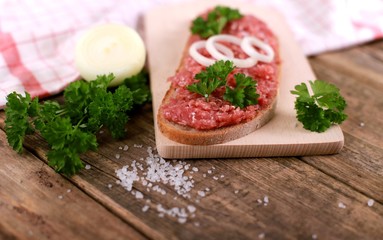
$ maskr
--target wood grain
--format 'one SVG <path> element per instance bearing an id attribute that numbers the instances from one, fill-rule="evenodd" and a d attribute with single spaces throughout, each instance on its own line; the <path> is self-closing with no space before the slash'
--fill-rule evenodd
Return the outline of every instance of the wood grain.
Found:
<path id="1" fill-rule="evenodd" d="M 18 155 L 8 146 L 3 130 L 0 131 L 0 239 L 142 239 L 261 239 L 312 239 L 315 234 L 318 239 L 380 239 L 383 234 L 383 116 L 383 40 L 308 58 L 317 78 L 337 84 L 348 103 L 347 113 L 350 117 L 341 125 L 345 138 L 345 145 L 339 154 L 321 156 L 225 159 L 221 158 L 190 160 L 184 160 L 200 170 L 192 175 L 195 181 L 191 199 L 185 199 L 177 195 L 171 186 L 160 184 L 166 191 L 166 195 L 148 191 L 140 184 L 135 184 L 134 189 L 144 193 L 144 199 L 138 199 L 117 184 L 115 170 L 147 156 L 147 147 L 155 147 L 153 111 L 149 104 L 134 114 L 127 126 L 127 137 L 121 141 L 113 140 L 107 132 L 97 134 L 101 145 L 97 152 L 88 152 L 80 158 L 92 167 L 71 178 L 66 178 L 54 172 L 47 164 L 46 152 L 50 146 L 38 135 L 26 137 L 23 155 Z M 195 217 L 182 224 L 171 216 L 159 217 L 156 208 L 158 203 L 168 208 L 192 205 L 196 207 Z M 207 188 L 211 189 L 203 199 L 196 193 Z M 141 211 L 147 199 L 151 200 L 148 212 Z M 4 129 L 4 112 L 0 110 L 0 128 Z M 266 207 L 262 201 L 266 195 L 269 201 Z M 376 201 L 370 207 L 366 204 L 371 199 Z M 120 150 L 126 145 L 130 146 L 127 151 Z M 121 155 L 120 159 L 115 158 L 117 153 Z M 133 147 L 137 143 L 144 147 Z M 339 208 L 341 202 L 346 208 Z"/>
<path id="2" fill-rule="evenodd" d="M 0 170 L 1 179 L 0 184 L 0 214 L 1 218 L 0 227 L 0 231 L 3 235 L 4 239 L 82 239 L 86 238 L 95 239 L 99 238 L 104 239 L 124 239 L 128 238 L 137 239 L 144 239 L 143 235 L 138 232 L 130 226 L 126 226 L 120 219 L 112 214 L 101 205 L 88 196 L 64 178 L 57 174 L 49 167 L 27 151 L 25 150 L 22 157 L 8 147 L 3 146 L 1 151 Z M 5 144 L 6 140 L 4 132 L 0 130 L 0 143 Z M 93 230 L 98 228 L 98 232 Z"/>

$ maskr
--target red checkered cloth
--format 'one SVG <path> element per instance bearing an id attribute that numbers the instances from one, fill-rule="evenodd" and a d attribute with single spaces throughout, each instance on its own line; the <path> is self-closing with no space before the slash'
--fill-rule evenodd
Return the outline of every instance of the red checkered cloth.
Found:
<path id="1" fill-rule="evenodd" d="M 78 72 L 74 66 L 74 48 L 76 40 L 79 34 L 93 25 L 109 22 L 121 23 L 139 30 L 138 21 L 139 16 L 152 7 L 157 5 L 184 1 L 182 0 L 148 0 L 144 1 L 104 0 L 95 1 L 91 0 L 62 0 L 58 1 L 44 0 L 0 0 L 0 109 L 4 107 L 6 102 L 6 96 L 13 91 L 23 93 L 27 91 L 33 96 L 46 97 L 60 92 L 71 82 L 79 78 Z M 259 0 L 245 1 L 265 5 L 273 6 L 285 15 L 298 41 L 307 55 L 312 55 L 325 51 L 337 49 L 369 41 L 383 37 L 383 2 L 379 0 L 350 1 L 328 0 L 283 0 Z"/>

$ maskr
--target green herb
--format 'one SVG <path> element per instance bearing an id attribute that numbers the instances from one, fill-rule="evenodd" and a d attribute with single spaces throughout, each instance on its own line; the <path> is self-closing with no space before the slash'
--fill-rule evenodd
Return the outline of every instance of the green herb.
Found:
<path id="1" fill-rule="evenodd" d="M 232 104 L 241 108 L 243 108 L 250 105 L 254 105 L 258 103 L 259 94 L 256 93 L 256 87 L 257 83 L 250 77 L 240 73 L 235 75 L 234 74 L 235 81 L 236 79 L 236 84 L 235 88 L 232 88 L 228 86 L 226 86 L 226 91 L 223 98 L 228 101 L 232 103 Z"/>
<path id="2" fill-rule="evenodd" d="M 333 124 L 340 124 L 348 117 L 343 111 L 347 105 L 344 99 L 340 94 L 339 90 L 335 85 L 319 80 L 315 80 L 314 82 L 310 81 L 310 85 L 313 93 L 313 95 L 310 94 L 306 84 L 304 83 L 295 86 L 295 90 L 291 91 L 292 94 L 297 95 L 295 103 L 295 107 L 297 115 L 297 119 L 302 123 L 304 128 L 311 131 L 320 132 L 324 132 Z"/>
<path id="3" fill-rule="evenodd" d="M 122 85 L 115 89 L 109 91 L 107 88 L 108 83 L 114 79 L 114 75 L 108 75 L 98 76 L 96 80 L 90 82 L 78 81 L 71 83 L 64 91 L 64 103 L 60 104 L 55 101 L 46 101 L 40 105 L 37 98 L 32 100 L 29 93 L 25 93 L 25 96 L 14 92 L 7 96 L 5 128 L 9 144 L 18 152 L 21 153 L 25 136 L 36 132 L 40 132 L 41 136 L 47 141 L 51 148 L 47 154 L 49 165 L 55 168 L 56 171 L 63 173 L 69 176 L 74 174 L 84 167 L 79 155 L 89 150 L 97 150 L 97 141 L 95 133 L 103 126 L 107 127 L 113 137 L 118 138 L 123 137 L 125 133 L 125 126 L 129 119 L 127 114 L 132 110 L 135 105 L 144 103 L 150 98 L 150 94 L 146 79 L 147 75 L 141 74 L 125 80 L 126 85 Z"/>
<path id="4" fill-rule="evenodd" d="M 203 38 L 207 38 L 214 35 L 221 33 L 226 24 L 230 21 L 242 18 L 244 16 L 236 9 L 232 9 L 228 7 L 221 6 L 217 6 L 215 9 L 208 13 L 206 20 L 201 17 L 197 17 L 192 23 L 191 30 L 193 34 L 198 34 Z"/>
<path id="5" fill-rule="evenodd" d="M 233 88 L 227 85 L 227 77 L 235 68 L 232 61 L 225 61 L 221 60 L 216 62 L 212 65 L 206 68 L 206 70 L 199 73 L 195 75 L 195 79 L 200 81 L 189 85 L 186 88 L 190 91 L 198 94 L 205 97 L 206 101 L 208 101 L 211 94 L 219 87 L 226 86 L 226 91 L 223 98 L 231 103 L 235 106 L 242 108 L 253 104 L 257 104 L 257 99 L 259 96 L 256 92 L 256 82 L 250 77 L 239 73 L 234 75 L 234 79 L 236 80 L 236 86 Z"/>
<path id="6" fill-rule="evenodd" d="M 233 62 L 229 61 L 225 61 L 221 60 L 210 66 L 206 68 L 206 70 L 199 73 L 195 75 L 195 79 L 200 80 L 197 82 L 187 86 L 187 88 L 189 91 L 197 93 L 203 96 L 208 100 L 211 93 L 217 89 L 217 88 L 226 84 L 226 79 L 229 73 L 234 70 Z"/>

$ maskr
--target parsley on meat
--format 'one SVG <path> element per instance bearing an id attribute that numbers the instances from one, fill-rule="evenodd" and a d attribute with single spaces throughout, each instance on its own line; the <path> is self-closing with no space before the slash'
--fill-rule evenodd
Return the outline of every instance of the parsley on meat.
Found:
<path id="1" fill-rule="evenodd" d="M 225 61 L 221 60 L 210 66 L 206 68 L 206 70 L 199 73 L 195 75 L 195 79 L 200 81 L 192 84 L 186 87 L 189 91 L 197 93 L 205 97 L 207 101 L 210 95 L 214 91 L 219 87 L 226 85 L 226 79 L 230 72 L 234 70 L 234 64 L 230 61 Z"/>
<path id="2" fill-rule="evenodd" d="M 128 113 L 132 110 L 135 105 L 142 104 L 150 99 L 150 92 L 147 86 L 147 75 L 142 74 L 126 79 L 124 84 L 111 91 L 107 89 L 108 83 L 114 79 L 113 74 L 98 76 L 96 80 L 90 82 L 78 81 L 71 83 L 64 91 L 64 103 L 60 104 L 55 101 L 46 101 L 40 105 L 38 98 L 31 99 L 30 94 L 26 92 L 24 96 L 15 92 L 12 93 L 7 96 L 5 128 L 9 144 L 18 152 L 21 153 L 25 136 L 37 132 L 47 141 L 51 148 L 47 154 L 48 160 L 48 164 L 53 167 L 56 171 L 69 176 L 75 174 L 84 167 L 84 165 L 79 155 L 89 150 L 96 150 L 98 145 L 95 133 L 103 126 L 107 127 L 114 138 L 119 138 L 124 136 L 125 132 L 125 124 L 129 121 Z"/>
<path id="3" fill-rule="evenodd" d="M 320 132 L 324 132 L 333 124 L 340 124 L 348 117 L 343 111 L 347 105 L 344 99 L 340 94 L 339 90 L 335 85 L 319 80 L 314 81 L 310 81 L 310 85 L 313 93 L 313 95 L 310 94 L 306 84 L 304 83 L 295 86 L 295 90 L 291 91 L 292 94 L 297 95 L 295 102 L 295 107 L 297 115 L 297 119 L 302 123 L 304 128 L 311 131 Z"/>
<path id="4" fill-rule="evenodd" d="M 250 105 L 254 105 L 258 103 L 259 94 L 256 93 L 256 87 L 257 83 L 250 77 L 240 73 L 235 75 L 234 76 L 234 77 L 236 81 L 236 86 L 233 88 L 226 86 L 226 91 L 224 97 L 224 99 L 232 103 L 232 104 L 241 108 L 243 108 Z"/>
<path id="5" fill-rule="evenodd" d="M 198 34 L 203 38 L 207 38 L 214 35 L 221 33 L 226 24 L 230 21 L 242 18 L 244 16 L 236 9 L 232 9 L 228 7 L 221 6 L 217 6 L 213 11 L 209 12 L 206 19 L 204 19 L 201 17 L 197 17 L 192 23 L 191 30 L 193 34 Z"/>
<path id="6" fill-rule="evenodd" d="M 212 65 L 206 68 L 206 70 L 199 73 L 195 75 L 195 79 L 200 81 L 189 85 L 186 88 L 190 91 L 198 94 L 204 97 L 208 101 L 211 94 L 219 87 L 226 86 L 226 90 L 223 97 L 225 100 L 238 107 L 243 108 L 249 105 L 257 104 L 257 100 L 259 96 L 256 92 L 256 81 L 250 77 L 240 73 L 233 75 L 236 82 L 236 87 L 231 87 L 227 85 L 227 77 L 235 68 L 232 61 L 225 61 L 221 60 L 216 62 Z"/>

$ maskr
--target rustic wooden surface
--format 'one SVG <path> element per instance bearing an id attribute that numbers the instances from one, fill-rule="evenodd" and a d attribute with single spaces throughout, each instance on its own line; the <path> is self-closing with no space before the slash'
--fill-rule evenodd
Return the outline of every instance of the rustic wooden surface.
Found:
<path id="1" fill-rule="evenodd" d="M 192 191 L 194 197 L 199 189 L 210 188 L 210 192 L 198 202 L 180 197 L 168 185 L 161 186 L 168 191 L 166 195 L 147 191 L 140 185 L 134 186 L 152 201 L 147 212 L 141 211 L 146 201 L 139 199 L 115 183 L 117 179 L 115 170 L 136 160 L 147 157 L 146 147 L 154 145 L 153 115 L 150 105 L 137 112 L 129 123 L 127 138 L 120 141 L 113 140 L 105 133 L 100 135 L 100 147 L 98 151 L 84 154 L 82 159 L 92 167 L 71 178 L 67 178 L 55 173 L 46 163 L 47 144 L 38 135 L 27 137 L 23 155 L 18 155 L 8 146 L 4 131 L 0 129 L 0 239 L 232 239 L 381 239 L 383 235 L 383 45 L 383 40 L 356 47 L 308 58 L 318 78 L 334 83 L 340 88 L 348 103 L 347 113 L 350 117 L 341 126 L 345 136 L 345 146 L 338 155 L 304 157 L 188 160 L 192 167 L 198 167 L 199 172 L 194 173 L 195 186 Z M 191 205 L 196 207 L 195 216 L 182 225 L 176 218 L 168 216 L 159 217 L 155 206 L 159 203 L 168 208 L 173 206 L 184 207 Z M 4 129 L 4 112 L 0 111 L 0 127 Z M 266 206 L 257 202 L 268 195 L 269 202 Z M 125 145 L 131 146 L 126 153 L 118 148 Z M 370 198 L 376 200 L 371 208 L 366 204 Z M 202 177 L 214 166 L 213 174 Z M 134 144 L 142 144 L 143 148 L 133 147 Z M 120 159 L 116 159 L 115 153 L 121 153 Z M 340 208 L 338 203 L 343 203 L 346 208 Z M 214 180 L 213 176 L 225 176 Z M 108 184 L 114 185 L 109 189 Z"/>

